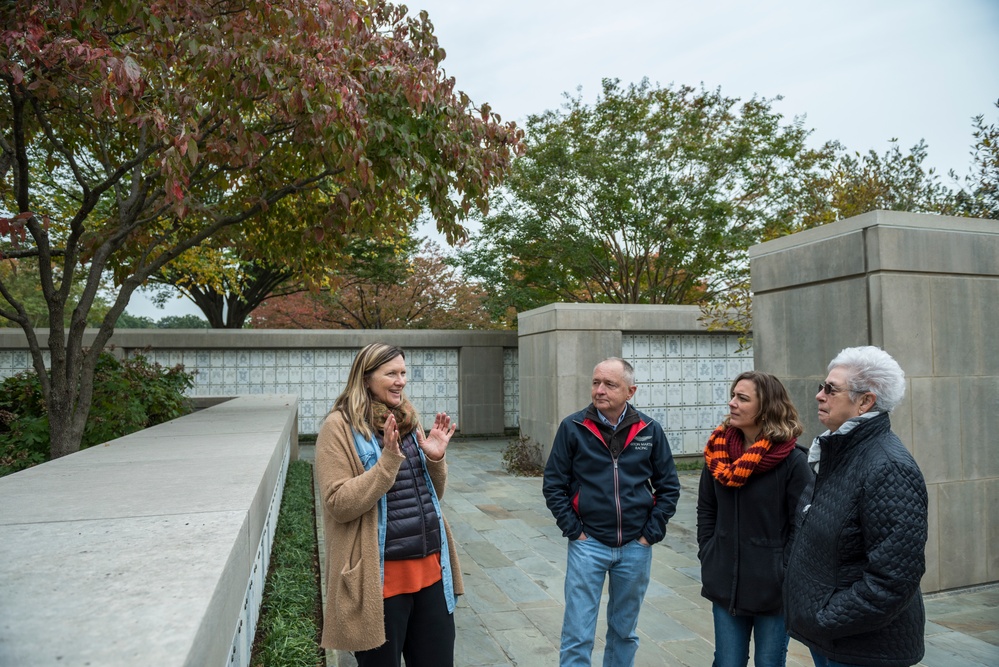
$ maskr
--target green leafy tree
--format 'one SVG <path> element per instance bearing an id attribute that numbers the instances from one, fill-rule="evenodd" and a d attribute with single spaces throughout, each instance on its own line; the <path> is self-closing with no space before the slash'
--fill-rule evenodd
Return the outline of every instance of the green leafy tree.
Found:
<path id="1" fill-rule="evenodd" d="M 171 315 L 165 316 L 159 319 L 156 324 L 157 328 L 166 329 L 197 329 L 210 328 L 209 323 L 204 319 L 196 315 L 191 314 L 179 315 L 181 316 Z"/>
<path id="2" fill-rule="evenodd" d="M 986 124 L 984 115 L 979 115 L 973 119 L 974 128 L 973 165 L 972 173 L 966 178 L 966 187 L 958 193 L 958 209 L 962 214 L 973 217 L 999 220 L 999 124 Z M 999 99 L 995 105 L 999 110 Z"/>
<path id="3" fill-rule="evenodd" d="M 147 329 L 156 328 L 156 321 L 152 318 L 145 316 L 138 316 L 130 314 L 126 311 L 121 314 L 118 318 L 115 325 L 115 329 Z"/>
<path id="4" fill-rule="evenodd" d="M 420 242 L 414 236 L 415 222 L 408 225 L 408 229 L 391 238 L 360 237 L 352 239 L 335 260 L 326 264 L 323 272 L 318 275 L 307 274 L 305 280 L 287 275 L 285 282 L 279 284 L 263 299 L 255 299 L 252 304 L 253 314 L 247 323 L 257 328 L 341 328 L 329 316 L 330 309 L 335 309 L 339 295 L 363 285 L 389 286 L 403 284 L 410 269 L 410 261 Z M 246 290 L 232 289 L 225 292 L 211 292 L 216 298 L 239 301 L 248 311 L 251 305 L 246 298 Z M 249 263 L 235 263 L 232 272 L 237 276 L 244 275 L 253 265 Z M 383 328 L 379 326 L 365 327 L 362 323 L 361 328 Z M 158 298 L 163 298 L 165 292 L 161 291 Z"/>
<path id="5" fill-rule="evenodd" d="M 356 237 L 332 247 L 310 238 L 309 246 L 281 261 L 273 248 L 263 254 L 241 247 L 238 243 L 218 248 L 196 248 L 151 278 L 154 303 L 162 306 L 179 292 L 200 308 L 211 328 L 242 328 L 247 324 L 249 315 L 264 302 L 291 296 L 307 291 L 318 294 L 362 276 L 384 282 L 401 281 L 402 261 L 418 246 L 413 234 L 416 220 L 398 219 L 395 227 L 388 226 L 380 233 Z M 301 300 L 310 301 L 310 297 L 303 296 Z M 296 303 L 294 299 L 283 303 Z"/>
<path id="6" fill-rule="evenodd" d="M 602 94 L 592 107 L 583 103 L 580 97 L 569 98 L 563 108 L 527 118 L 525 155 L 516 160 L 504 193 L 463 256 L 463 268 L 487 287 L 494 315 L 501 318 L 509 309 L 524 310 L 555 301 L 688 304 L 714 298 L 726 285 L 722 279 L 725 268 L 745 262 L 745 249 L 765 235 L 788 229 L 801 221 L 796 205 L 809 177 L 829 156 L 828 148 L 813 151 L 804 145 L 809 133 L 798 118 L 786 124 L 768 100 L 755 98 L 741 103 L 714 90 L 652 86 L 648 81 L 623 87 L 617 80 L 604 80 Z"/>
<path id="7" fill-rule="evenodd" d="M 923 166 L 929 152 L 924 140 L 913 146 L 908 153 L 903 152 L 896 139 L 892 139 L 888 150 L 883 155 L 871 150 L 864 154 L 846 151 L 839 147 L 836 159 L 826 175 L 814 182 L 813 198 L 810 202 L 801 228 L 812 227 L 878 210 L 950 214 L 955 212 L 954 193 L 934 170 Z"/>
<path id="8" fill-rule="evenodd" d="M 268 297 L 294 294 L 307 288 L 303 280 L 294 280 L 294 272 L 289 266 L 256 259 L 244 259 L 245 255 L 239 248 L 199 248 L 191 253 L 196 257 L 196 262 L 186 263 L 182 269 L 175 263 L 151 278 L 153 286 L 153 302 L 162 307 L 179 293 L 195 304 L 205 316 L 204 321 L 212 328 L 243 328 L 249 315 Z"/>
<path id="9" fill-rule="evenodd" d="M 924 213 L 959 214 L 956 193 L 947 186 L 933 169 L 923 166 L 929 151 L 922 140 L 905 153 L 893 138 L 888 149 L 882 155 L 871 149 L 868 153 L 849 152 L 835 143 L 836 156 L 824 173 L 810 176 L 800 194 L 799 209 L 803 216 L 798 223 L 761 237 L 760 241 L 878 210 L 888 210 Z M 742 345 L 748 345 L 752 326 L 750 277 L 744 265 L 726 275 L 728 287 L 715 299 L 702 304 L 703 319 L 710 330 L 725 330 L 740 333 Z"/>
<path id="10" fill-rule="evenodd" d="M 25 333 L 50 418 L 52 457 L 78 450 L 92 401 L 95 366 L 134 290 L 193 248 L 239 244 L 243 234 L 257 247 L 300 248 L 318 240 L 338 248 L 357 235 L 377 235 L 396 222 L 376 215 L 387 208 L 428 209 L 448 235 L 461 236 L 463 216 L 486 207 L 490 188 L 498 182 L 519 146 L 519 132 L 483 106 L 476 110 L 439 67 L 444 56 L 425 11 L 415 18 L 386 1 L 318 0 L 45 0 L 0 4 L 0 259 L 38 259 L 38 284 L 48 310 L 50 373 L 29 312 L 0 276 L 0 317 L 16 323 Z M 83 336 L 107 272 L 113 276 L 115 290 L 97 332 L 84 349 Z M 282 215 L 284 201 L 295 201 L 293 218 Z M 78 300 L 70 297 L 71 286 L 83 284 Z"/>
<path id="11" fill-rule="evenodd" d="M 40 288 L 39 281 L 38 260 L 34 258 L 0 260 L 0 282 L 4 285 L 14 301 L 22 306 L 26 317 L 33 327 L 48 327 L 50 313 L 48 304 Z M 94 299 L 87 317 L 87 326 L 95 326 L 99 324 L 111 306 L 99 293 Z M 67 294 L 67 304 L 71 306 L 79 302 L 85 288 L 84 277 L 80 272 L 75 272 Z M 52 269 L 53 287 L 59 290 L 62 286 L 61 268 L 56 264 Z M 0 311 L 13 309 L 13 305 L 0 292 Z M 12 320 L 0 317 L 0 328 L 9 328 L 19 326 Z M 64 310 L 63 319 L 64 327 L 69 325 L 72 308 Z"/>
<path id="12" fill-rule="evenodd" d="M 172 315 L 164 316 L 158 320 L 145 316 L 133 315 L 125 311 L 118 319 L 115 325 L 115 329 L 195 329 L 210 328 L 209 322 L 197 315 L 189 314 L 178 316 Z"/>

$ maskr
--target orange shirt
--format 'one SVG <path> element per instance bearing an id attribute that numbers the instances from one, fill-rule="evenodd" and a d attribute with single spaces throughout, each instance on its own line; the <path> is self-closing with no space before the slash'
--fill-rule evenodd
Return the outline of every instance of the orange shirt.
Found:
<path id="1" fill-rule="evenodd" d="M 384 576 L 383 597 L 387 598 L 397 595 L 417 592 L 441 580 L 442 576 L 440 552 L 422 558 L 395 560 L 385 560 L 384 565 Z"/>

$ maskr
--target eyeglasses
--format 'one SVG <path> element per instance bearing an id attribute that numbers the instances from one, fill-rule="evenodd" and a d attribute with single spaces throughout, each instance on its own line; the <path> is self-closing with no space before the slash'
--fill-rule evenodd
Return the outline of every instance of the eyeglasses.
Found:
<path id="1" fill-rule="evenodd" d="M 849 388 L 839 388 L 827 382 L 825 383 L 819 383 L 818 388 L 818 394 L 823 392 L 828 396 L 832 396 L 843 391 L 847 391 Z M 862 390 L 864 391 L 851 392 L 855 394 L 862 394 L 869 393 L 871 390 Z"/>
<path id="2" fill-rule="evenodd" d="M 825 383 L 819 383 L 818 388 L 818 394 L 823 392 L 828 396 L 832 396 L 840 392 L 846 390 L 843 388 L 839 388 L 827 382 Z"/>

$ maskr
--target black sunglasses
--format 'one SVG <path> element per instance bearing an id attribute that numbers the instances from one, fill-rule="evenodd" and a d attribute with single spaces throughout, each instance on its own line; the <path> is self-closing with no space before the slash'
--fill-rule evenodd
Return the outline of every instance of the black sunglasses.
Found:
<path id="1" fill-rule="evenodd" d="M 818 393 L 825 392 L 827 396 L 832 396 L 843 391 L 848 391 L 848 388 L 838 388 L 828 383 L 819 383 L 818 388 Z M 861 394 L 870 393 L 872 390 L 865 390 L 854 392 L 852 393 Z"/>
<path id="2" fill-rule="evenodd" d="M 846 389 L 836 387 L 830 383 L 826 382 L 827 383 L 819 383 L 818 388 L 818 392 L 820 393 L 824 392 L 827 396 L 832 396 L 836 394 Z"/>

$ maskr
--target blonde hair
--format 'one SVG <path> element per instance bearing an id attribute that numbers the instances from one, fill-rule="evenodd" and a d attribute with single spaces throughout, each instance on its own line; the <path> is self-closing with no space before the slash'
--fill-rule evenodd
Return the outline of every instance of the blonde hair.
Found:
<path id="1" fill-rule="evenodd" d="M 373 411 L 370 393 L 366 385 L 366 380 L 376 369 L 400 356 L 405 360 L 405 354 L 402 348 L 381 343 L 372 343 L 361 349 L 356 356 L 350 369 L 346 386 L 334 402 L 331 412 L 340 411 L 352 429 L 368 438 L 374 437 L 373 422 Z"/>

